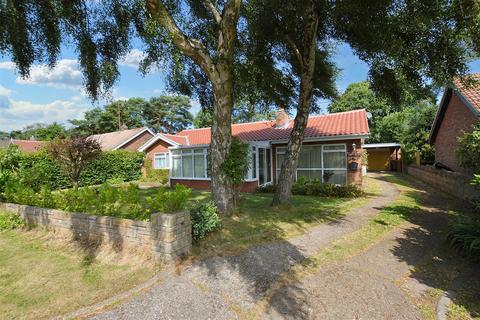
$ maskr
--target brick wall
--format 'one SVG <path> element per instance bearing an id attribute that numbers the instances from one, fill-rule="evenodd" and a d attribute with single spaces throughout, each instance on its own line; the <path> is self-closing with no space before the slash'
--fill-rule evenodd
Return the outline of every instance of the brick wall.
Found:
<path id="1" fill-rule="evenodd" d="M 145 132 L 138 136 L 134 139 L 129 142 L 125 145 L 120 148 L 123 149 L 131 151 L 136 151 L 149 140 L 154 136 L 147 131 L 145 131 Z"/>
<path id="2" fill-rule="evenodd" d="M 190 213 L 166 214 L 158 213 L 151 215 L 151 222 L 139 221 L 102 216 L 95 216 L 79 213 L 72 213 L 59 210 L 40 208 L 31 206 L 8 203 L 0 203 L 0 209 L 18 214 L 29 226 L 43 226 L 50 230 L 66 233 L 76 241 L 93 242 L 113 248 L 116 252 L 120 252 L 127 248 L 132 249 L 144 248 L 152 252 L 152 256 L 158 260 L 172 261 L 188 254 L 192 246 Z"/>
<path id="3" fill-rule="evenodd" d="M 465 172 L 464 169 L 459 166 L 455 154 L 455 150 L 458 148 L 457 137 L 461 135 L 462 131 L 472 131 L 472 125 L 478 121 L 478 119 L 463 103 L 457 95 L 454 93 L 446 109 L 443 120 L 440 125 L 435 141 L 435 160 L 450 167 L 453 170 L 460 172 Z"/>
<path id="4" fill-rule="evenodd" d="M 211 190 L 211 181 L 209 180 L 199 180 L 181 179 L 177 179 L 171 178 L 170 181 L 171 186 L 173 187 L 177 184 L 181 184 L 193 189 L 202 190 Z M 256 189 L 258 185 L 258 181 L 249 181 L 247 182 L 243 182 L 240 186 L 240 191 L 243 192 L 254 192 Z"/>
<path id="5" fill-rule="evenodd" d="M 478 196 L 478 191 L 469 183 L 472 178 L 459 173 L 436 169 L 434 167 L 425 165 L 420 166 L 410 165 L 408 168 L 408 174 L 442 191 L 462 199 L 470 199 Z"/>

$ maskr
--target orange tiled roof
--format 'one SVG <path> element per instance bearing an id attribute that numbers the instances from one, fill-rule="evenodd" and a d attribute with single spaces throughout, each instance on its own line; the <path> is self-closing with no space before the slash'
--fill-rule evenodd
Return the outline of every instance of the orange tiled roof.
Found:
<path id="1" fill-rule="evenodd" d="M 348 135 L 365 135 L 369 134 L 369 129 L 366 111 L 364 109 L 352 111 L 314 116 L 310 116 L 305 133 L 305 138 L 326 137 L 330 137 Z M 265 121 L 237 124 L 232 125 L 232 135 L 242 140 L 247 141 L 262 141 L 281 140 L 288 139 L 292 130 L 293 124 L 292 118 L 287 128 L 274 128 L 275 121 Z M 187 145 L 203 145 L 210 144 L 211 137 L 210 128 L 203 128 L 199 129 L 194 129 L 184 130 L 178 133 L 178 136 L 188 137 L 188 141 Z"/>
<path id="2" fill-rule="evenodd" d="M 12 139 L 11 142 L 12 144 L 17 145 L 20 150 L 26 152 L 35 152 L 39 150 L 39 148 L 45 143 L 42 141 L 30 140 L 26 140 Z"/>
<path id="3" fill-rule="evenodd" d="M 162 135 L 171 140 L 181 145 L 189 144 L 187 136 L 178 135 L 162 133 L 161 135 Z"/>
<path id="4" fill-rule="evenodd" d="M 480 111 L 480 85 L 479 83 L 469 86 L 464 85 L 458 78 L 454 82 L 455 86 L 460 92 L 470 103 L 479 113 Z M 475 80 L 480 82 L 480 73 L 476 73 L 478 74 L 472 74 L 468 76 L 468 78 L 472 78 Z"/>

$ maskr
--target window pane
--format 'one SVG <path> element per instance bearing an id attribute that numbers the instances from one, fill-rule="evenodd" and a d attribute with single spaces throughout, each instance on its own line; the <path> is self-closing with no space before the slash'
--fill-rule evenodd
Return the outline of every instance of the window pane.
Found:
<path id="1" fill-rule="evenodd" d="M 198 153 L 203 154 L 204 152 L 204 150 L 202 149 L 194 149 L 194 153 Z"/>
<path id="2" fill-rule="evenodd" d="M 170 151 L 172 152 L 172 154 L 176 155 L 180 154 L 180 150 L 177 149 L 175 150 Z"/>
<path id="3" fill-rule="evenodd" d="M 324 164 L 324 168 L 346 168 L 346 154 L 343 152 L 324 152 L 323 157 Z"/>
<path id="4" fill-rule="evenodd" d="M 267 176 L 267 182 L 268 182 L 272 181 L 271 176 L 271 156 L 270 149 L 266 149 L 266 160 L 267 166 L 266 164 Z"/>
<path id="5" fill-rule="evenodd" d="M 324 177 L 324 182 L 327 183 L 334 184 L 338 184 L 342 185 L 346 183 L 346 170 L 325 170 Z"/>
<path id="6" fill-rule="evenodd" d="M 317 180 L 321 181 L 321 170 L 297 170 L 297 179 L 301 178 L 299 177 L 304 177 L 308 180 L 319 179 Z"/>
<path id="7" fill-rule="evenodd" d="M 322 151 L 321 150 L 321 146 L 310 147 L 310 168 L 321 168 L 322 166 L 321 159 L 321 155 Z"/>
<path id="8" fill-rule="evenodd" d="M 301 149 L 299 157 L 298 166 L 296 167 L 301 168 L 310 168 L 310 148 L 306 147 L 305 147 Z"/>
<path id="9" fill-rule="evenodd" d="M 345 151 L 345 145 L 324 145 L 324 150 L 340 150 Z"/>
<path id="10" fill-rule="evenodd" d="M 183 151 L 182 149 L 182 154 L 187 154 L 192 153 L 192 149 L 184 149 Z"/>
<path id="11" fill-rule="evenodd" d="M 276 150 L 277 154 L 280 153 L 284 153 L 286 152 L 286 148 L 284 147 L 277 147 Z"/>
<path id="12" fill-rule="evenodd" d="M 256 179 L 256 167 L 257 169 L 256 160 L 256 153 L 254 152 L 253 151 L 251 155 L 252 159 L 252 164 L 251 168 L 252 172 L 252 178 L 255 179 Z"/>
<path id="13" fill-rule="evenodd" d="M 285 157 L 285 155 L 283 154 L 277 154 L 277 161 L 276 165 L 278 170 L 280 170 Z"/>
<path id="14" fill-rule="evenodd" d="M 173 157 L 172 166 L 172 176 L 175 177 L 180 177 L 182 176 L 181 163 L 181 157 L 177 156 L 176 156 Z"/>
<path id="15" fill-rule="evenodd" d="M 182 155 L 182 171 L 183 177 L 193 178 L 193 157 L 191 156 Z"/>
<path id="16" fill-rule="evenodd" d="M 166 167 L 165 163 L 165 159 L 163 158 L 157 157 L 155 160 L 155 168 L 160 169 L 160 168 L 164 168 Z"/>
<path id="17" fill-rule="evenodd" d="M 195 178 L 204 178 L 205 176 L 205 159 L 203 155 L 195 155 L 194 160 L 194 174 Z"/>

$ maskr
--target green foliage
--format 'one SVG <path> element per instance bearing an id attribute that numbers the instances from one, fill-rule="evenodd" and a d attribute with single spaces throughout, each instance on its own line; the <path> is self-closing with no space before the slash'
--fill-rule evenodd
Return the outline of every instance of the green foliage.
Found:
<path id="1" fill-rule="evenodd" d="M 218 213 L 217 207 L 213 201 L 209 201 L 204 203 L 200 202 L 195 203 L 190 210 L 192 222 L 192 239 L 196 242 L 206 237 L 208 234 L 217 230 L 221 227 L 220 219 Z"/>
<path id="2" fill-rule="evenodd" d="M 250 163 L 248 159 L 249 151 L 249 145 L 243 142 L 237 138 L 233 138 L 232 141 L 230 151 L 227 156 L 223 164 L 223 170 L 235 185 L 240 184 L 245 178 L 247 174 L 249 169 Z"/>
<path id="3" fill-rule="evenodd" d="M 461 135 L 458 139 L 458 149 L 456 150 L 456 154 L 460 165 L 464 168 L 474 173 L 480 174 L 480 123 L 474 126 L 474 130 L 471 132 L 466 132 Z"/>
<path id="4" fill-rule="evenodd" d="M 79 185 L 84 186 L 95 185 L 100 184 L 111 179 L 117 179 L 117 181 L 134 181 L 140 179 L 142 174 L 141 170 L 144 158 L 144 154 L 140 152 L 134 152 L 123 150 L 117 150 L 113 151 L 103 152 L 99 158 L 90 162 L 80 176 L 80 180 Z"/>
<path id="5" fill-rule="evenodd" d="M 176 184 L 175 189 L 173 190 L 167 190 L 163 188 L 159 188 L 157 192 L 152 196 L 146 199 L 149 206 L 153 212 L 172 213 L 180 212 L 186 208 L 187 204 L 189 198 L 192 190 L 180 184 Z"/>
<path id="6" fill-rule="evenodd" d="M 175 133 L 188 127 L 192 123 L 193 118 L 189 110 L 191 106 L 189 97 L 178 95 L 176 96 L 164 96 L 154 97 L 149 100 L 141 98 L 131 98 L 127 100 L 118 100 L 111 103 L 102 108 L 96 108 L 85 112 L 84 119 L 80 120 L 69 120 L 75 127 L 71 130 L 76 134 L 84 136 L 94 134 L 117 131 L 126 128 L 137 128 L 147 126 L 154 129 L 159 132 Z"/>
<path id="7" fill-rule="evenodd" d="M 450 225 L 450 227 L 447 238 L 452 246 L 458 250 L 466 254 L 476 260 L 480 260 L 480 219 L 476 218 L 465 218 Z"/>
<path id="8" fill-rule="evenodd" d="M 320 179 L 315 179 L 309 180 L 304 177 L 300 177 L 292 186 L 292 194 L 297 195 L 320 196 L 330 197 L 337 198 L 355 198 L 359 197 L 364 196 L 364 192 L 358 187 L 352 184 L 346 185 L 337 185 L 326 183 L 321 183 Z M 267 185 L 256 188 L 256 193 L 273 193 L 276 191 L 276 187 L 273 185 Z"/>
<path id="9" fill-rule="evenodd" d="M 12 131 L 11 137 L 15 139 L 30 140 L 33 136 L 37 140 L 44 141 L 48 141 L 52 140 L 56 138 L 61 138 L 67 136 L 68 132 L 64 126 L 55 122 L 49 125 L 38 123 L 27 126 L 21 130 Z"/>
<path id="10" fill-rule="evenodd" d="M 162 184 L 168 183 L 169 179 L 169 173 L 170 175 L 169 169 L 154 169 L 151 160 L 147 159 L 144 164 L 144 167 L 146 174 L 141 180 L 143 181 L 152 182 L 158 182 Z"/>
<path id="11" fill-rule="evenodd" d="M 213 123 L 213 116 L 211 111 L 207 109 L 201 109 L 196 115 L 194 119 L 193 120 L 193 124 L 195 128 L 202 128 L 211 127 Z"/>
<path id="12" fill-rule="evenodd" d="M 8 212 L 0 212 L 0 231 L 17 229 L 22 227 L 26 225 L 25 224 L 23 220 L 16 214 Z"/>

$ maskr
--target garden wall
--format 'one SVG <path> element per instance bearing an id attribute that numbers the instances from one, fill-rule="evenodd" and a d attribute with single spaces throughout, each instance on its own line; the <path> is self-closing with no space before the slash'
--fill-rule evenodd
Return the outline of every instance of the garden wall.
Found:
<path id="1" fill-rule="evenodd" d="M 462 199 L 470 199 L 477 196 L 478 192 L 470 183 L 471 178 L 468 177 L 460 173 L 437 169 L 432 166 L 426 165 L 416 166 L 418 165 L 410 165 L 408 168 L 408 174 L 433 186 L 442 191 Z"/>
<path id="2" fill-rule="evenodd" d="M 16 213 L 30 226 L 42 226 L 51 230 L 68 233 L 76 241 L 89 244 L 106 245 L 119 253 L 126 249 L 145 249 L 150 251 L 155 259 L 161 261 L 174 261 L 189 253 L 192 245 L 190 213 L 166 214 L 158 213 L 151 215 L 151 222 L 138 221 L 105 216 L 96 216 L 79 213 L 72 213 L 63 211 L 9 203 L 0 203 L 0 209 Z"/>

